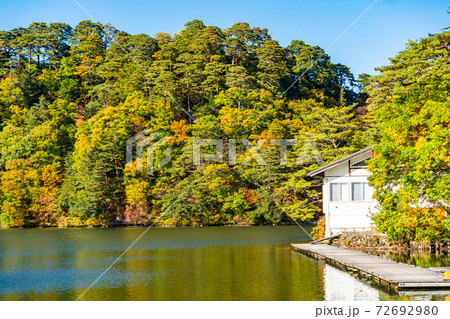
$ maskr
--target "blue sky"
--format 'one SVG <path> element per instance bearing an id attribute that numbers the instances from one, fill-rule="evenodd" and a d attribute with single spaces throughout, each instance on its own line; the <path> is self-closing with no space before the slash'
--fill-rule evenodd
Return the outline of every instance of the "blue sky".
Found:
<path id="1" fill-rule="evenodd" d="M 225 29 L 237 22 L 248 22 L 252 26 L 267 28 L 274 39 L 284 46 L 288 45 L 291 40 L 298 39 L 310 44 L 328 48 L 338 37 L 374 0 L 323 0 L 319 1 L 307 0 L 282 0 L 276 1 L 258 0 L 241 1 L 169 0 L 150 1 L 138 0 L 76 0 L 97 20 L 104 23 L 109 22 L 117 28 L 133 34 L 142 33 L 153 35 L 158 32 L 168 32 L 172 34 L 179 32 L 185 23 L 194 19 L 203 20 L 206 25 L 215 25 Z M 408 39 L 417 40 L 450 25 L 450 15 L 445 12 L 450 5 L 449 0 L 379 0 L 365 16 L 343 37 L 328 51 L 334 63 L 342 63 L 350 67 L 354 74 L 366 73 L 373 74 L 375 67 L 387 64 L 388 59 L 404 48 Z M 7 30 L 20 26 L 25 27 L 34 22 L 65 22 L 75 26 L 78 22 L 90 18 L 71 0 L 31 0 L 11 1 L 0 0 L 0 30 Z"/>

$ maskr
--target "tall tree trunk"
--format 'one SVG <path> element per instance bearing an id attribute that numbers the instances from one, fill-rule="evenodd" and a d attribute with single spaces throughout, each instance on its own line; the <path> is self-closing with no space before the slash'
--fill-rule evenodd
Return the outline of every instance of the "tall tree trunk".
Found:
<path id="1" fill-rule="evenodd" d="M 31 56 L 32 53 L 31 46 L 28 51 L 29 51 L 28 60 L 28 64 L 30 70 L 31 68 L 31 61 L 32 57 Z"/>
<path id="2" fill-rule="evenodd" d="M 187 79 L 187 103 L 188 111 L 187 109 L 188 113 L 189 119 L 188 118 L 189 124 L 192 124 L 191 108 L 190 105 L 190 95 L 189 80 Z"/>

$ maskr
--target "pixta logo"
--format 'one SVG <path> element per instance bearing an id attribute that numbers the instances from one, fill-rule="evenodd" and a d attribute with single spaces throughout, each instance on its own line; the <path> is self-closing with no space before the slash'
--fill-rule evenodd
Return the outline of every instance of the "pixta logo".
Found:
<path id="1" fill-rule="evenodd" d="M 154 157 L 155 150 L 165 147 L 164 156 L 157 164 L 157 168 L 160 169 L 169 163 L 171 159 L 171 146 L 166 144 L 173 138 L 170 136 L 162 136 L 162 133 L 156 132 L 149 135 L 149 130 L 144 130 L 127 140 L 126 145 L 126 167 L 132 167 L 133 163 L 133 155 L 134 145 L 136 145 L 135 162 L 137 171 L 143 171 L 143 156 L 145 150 L 146 156 L 146 167 L 148 175 L 153 175 L 155 166 Z"/>
<path id="2" fill-rule="evenodd" d="M 268 165 L 260 152 L 262 148 L 266 145 L 274 146 L 279 148 L 279 165 L 284 166 L 288 165 L 288 147 L 292 147 L 298 145 L 297 139 L 261 139 L 257 140 L 253 143 L 247 139 L 229 139 L 225 141 L 224 139 L 192 139 L 192 145 L 193 165 L 198 166 L 206 162 L 225 162 L 224 150 L 227 149 L 227 155 L 228 163 L 231 167 L 237 165 L 237 145 L 244 149 L 246 154 L 245 158 L 238 164 L 244 166 L 250 164 L 253 160 L 259 165 Z M 143 157 L 146 153 L 146 170 L 149 175 L 153 175 L 155 168 L 160 169 L 169 163 L 171 159 L 171 147 L 169 143 L 173 136 L 165 136 L 161 133 L 157 132 L 150 134 L 148 130 L 144 130 L 129 139 L 126 144 L 126 164 L 129 168 L 135 165 L 135 169 L 142 172 L 144 169 L 144 162 Z M 320 165 L 325 164 L 311 136 L 308 136 L 304 141 L 298 154 L 294 165 L 301 166 L 315 162 Z M 159 161 L 156 164 L 154 157 L 156 151 L 163 148 L 163 153 L 158 152 L 158 157 Z M 204 152 L 205 147 L 209 149 L 209 152 Z M 214 153 L 210 153 L 213 148 Z"/>
<path id="3" fill-rule="evenodd" d="M 237 156 L 236 145 L 239 143 L 244 146 L 248 154 L 240 164 L 244 166 L 249 164 L 253 160 L 259 165 L 263 166 L 267 164 L 264 158 L 260 153 L 263 146 L 268 144 L 279 148 L 279 166 L 288 166 L 288 147 L 298 145 L 297 139 L 261 139 L 257 140 L 255 146 L 247 139 L 229 139 L 227 144 L 228 154 L 228 164 L 233 166 L 237 164 Z M 224 162 L 224 139 L 193 139 L 193 164 L 197 166 L 201 164 L 202 158 L 204 162 L 212 162 L 210 161 L 220 162 Z M 296 167 L 309 164 L 315 162 L 321 166 L 325 163 L 312 138 L 308 138 L 304 142 L 295 162 Z M 202 147 L 215 148 L 215 153 L 202 153 Z"/>

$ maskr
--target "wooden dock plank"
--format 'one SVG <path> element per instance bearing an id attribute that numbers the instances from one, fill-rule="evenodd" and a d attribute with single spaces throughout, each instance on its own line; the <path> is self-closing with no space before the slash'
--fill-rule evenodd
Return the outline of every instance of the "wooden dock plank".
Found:
<path id="1" fill-rule="evenodd" d="M 419 288 L 423 289 L 444 288 L 450 288 L 450 280 L 446 281 L 440 272 L 430 270 L 412 265 L 400 263 L 390 260 L 356 251 L 323 244 L 291 244 L 296 250 L 316 257 L 325 259 L 329 262 L 333 263 L 337 263 L 348 269 L 357 270 L 359 273 L 377 281 L 382 281 L 399 289 L 404 289 Z"/>

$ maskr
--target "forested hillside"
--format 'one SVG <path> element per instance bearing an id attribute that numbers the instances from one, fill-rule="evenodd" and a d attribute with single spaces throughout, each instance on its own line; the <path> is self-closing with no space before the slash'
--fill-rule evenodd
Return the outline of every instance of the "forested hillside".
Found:
<path id="1" fill-rule="evenodd" d="M 193 20 L 178 34 L 159 33 L 152 37 L 144 34 L 131 35 L 109 26 L 83 21 L 73 28 L 63 23 L 34 23 L 28 27 L 0 32 L 0 224 L 6 227 L 108 225 L 119 222 L 134 224 L 199 225 L 292 223 L 280 207 L 297 220 L 312 219 L 320 210 L 320 196 L 312 180 L 306 178 L 306 173 L 319 166 L 313 161 L 298 166 L 293 164 L 306 139 L 313 140 L 326 163 L 366 146 L 360 137 L 365 128 L 364 120 L 366 95 L 359 93 L 361 88 L 346 65 L 333 64 L 322 48 L 295 39 L 286 49 L 270 36 L 268 30 L 238 23 L 227 29 L 204 25 L 200 20 Z M 279 146 L 265 144 L 260 151 L 268 165 L 260 166 L 253 160 L 247 165 L 239 165 L 246 156 L 246 148 L 239 144 L 237 165 L 204 161 L 199 167 L 192 164 L 192 138 L 219 139 L 248 139 L 254 143 L 260 138 L 297 139 L 297 145 L 289 148 L 290 155 L 288 165 L 279 165 Z M 125 164 L 126 140 L 145 129 L 171 137 L 172 161 L 159 168 L 155 159 L 154 175 Z M 156 159 L 164 157 L 161 149 L 155 153 Z"/>
<path id="2" fill-rule="evenodd" d="M 392 241 L 407 243 L 414 241 L 437 242 L 450 242 L 450 165 L 450 32 L 445 31 L 417 41 L 409 41 L 405 49 L 392 59 L 390 64 L 377 69 L 381 74 L 373 77 L 368 87 L 370 96 L 368 103 L 369 112 L 367 118 L 373 124 L 367 135 L 371 136 L 374 142 L 375 157 L 369 164 L 369 169 L 374 173 L 371 177 L 371 185 L 378 190 L 375 194 L 379 204 L 379 212 L 374 218 L 379 230 L 385 232 Z"/>

